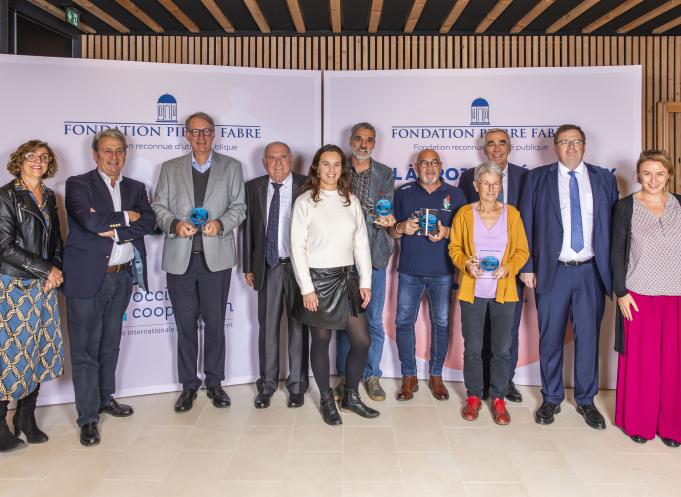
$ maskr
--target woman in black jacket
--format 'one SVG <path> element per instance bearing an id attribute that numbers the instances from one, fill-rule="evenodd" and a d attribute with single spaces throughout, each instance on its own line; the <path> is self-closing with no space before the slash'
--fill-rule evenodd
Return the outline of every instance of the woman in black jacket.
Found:
<path id="1" fill-rule="evenodd" d="M 681 413 L 679 409 L 681 394 L 681 268 L 681 197 L 668 193 L 668 187 L 674 176 L 674 169 L 670 158 L 664 151 L 646 150 L 641 153 L 636 166 L 638 179 L 642 187 L 640 191 L 622 199 L 616 204 L 612 222 L 611 255 L 614 291 L 618 299 L 615 349 L 619 352 L 615 422 L 635 442 L 644 443 L 658 435 L 668 447 L 678 447 L 681 440 Z"/>
<path id="2" fill-rule="evenodd" d="M 63 350 L 56 291 L 63 281 L 61 269 L 63 246 L 54 192 L 43 185 L 43 179 L 54 176 L 57 169 L 57 163 L 53 152 L 46 142 L 32 140 L 23 144 L 11 154 L 7 168 L 16 178 L 0 188 L 0 436 L 0 451 L 10 450 L 24 443 L 19 437 L 22 431 L 29 443 L 43 443 L 49 438 L 37 427 L 34 414 L 40 383 L 60 376 L 63 371 Z M 9 430 L 5 418 L 10 400 L 17 400 L 17 406 L 13 421 L 14 435 Z"/>

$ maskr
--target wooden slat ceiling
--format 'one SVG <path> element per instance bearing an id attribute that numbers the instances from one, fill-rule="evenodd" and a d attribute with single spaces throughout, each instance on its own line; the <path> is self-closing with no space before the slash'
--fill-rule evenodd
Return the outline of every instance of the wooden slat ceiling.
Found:
<path id="1" fill-rule="evenodd" d="M 519 34 L 650 34 L 681 35 L 681 0 L 199 0 L 21 0 L 37 5 L 59 18 L 64 6 L 70 3 L 81 12 L 84 31 L 105 34 L 129 33 L 134 34 L 216 34 L 233 33 L 241 35 L 276 34 L 320 34 L 329 33 L 364 34 L 368 33 L 385 34 Z"/>

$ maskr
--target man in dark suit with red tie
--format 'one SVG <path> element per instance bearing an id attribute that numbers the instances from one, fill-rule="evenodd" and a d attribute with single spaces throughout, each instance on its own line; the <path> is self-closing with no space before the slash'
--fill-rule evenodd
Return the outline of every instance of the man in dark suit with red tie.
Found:
<path id="1" fill-rule="evenodd" d="M 258 341 L 260 376 L 257 382 L 258 393 L 254 403 L 256 408 L 267 408 L 270 404 L 270 399 L 278 387 L 279 375 L 279 337 L 282 312 L 286 309 L 288 320 L 288 340 L 289 374 L 286 381 L 286 387 L 289 392 L 288 407 L 295 408 L 303 405 L 305 393 L 309 385 L 308 372 L 308 327 L 291 315 L 296 301 L 301 298 L 290 260 L 290 228 L 292 207 L 306 178 L 291 172 L 292 154 L 287 144 L 280 142 L 274 142 L 267 145 L 264 152 L 263 161 L 267 174 L 248 181 L 245 186 L 247 210 L 243 236 L 243 267 L 246 283 L 258 293 L 258 308 L 259 336 Z"/>
<path id="2" fill-rule="evenodd" d="M 92 142 L 93 156 L 98 168 L 87 173 L 67 178 L 65 199 L 69 230 L 64 252 L 64 279 L 63 292 L 67 298 L 67 314 L 73 381 L 81 444 L 88 446 L 99 444 L 100 438 L 98 429 L 99 413 L 120 417 L 133 415 L 132 408 L 115 400 L 115 375 L 120 345 L 123 315 L 131 297 L 133 283 L 144 289 L 148 288 L 146 274 L 146 253 L 143 237 L 154 229 L 155 217 L 148 200 L 144 184 L 120 175 L 125 163 L 127 146 L 125 136 L 116 129 L 107 129 L 96 134 Z"/>
<path id="3" fill-rule="evenodd" d="M 505 204 L 509 204 L 519 209 L 528 170 L 509 162 L 508 157 L 512 147 L 510 137 L 505 130 L 498 128 L 492 128 L 487 131 L 484 138 L 484 152 L 489 161 L 499 166 L 503 172 L 502 187 L 499 193 L 499 200 Z M 516 305 L 512 333 L 509 366 L 509 381 L 506 399 L 513 402 L 522 402 L 522 396 L 516 387 L 513 381 L 518 360 L 519 336 L 519 327 L 522 313 L 524 284 L 517 277 L 516 282 L 519 300 Z M 489 393 L 491 351 L 490 347 L 491 329 L 488 315 L 485 323 L 482 355 L 484 368 L 484 398 Z M 479 195 L 474 186 L 474 167 L 463 172 L 458 185 L 463 191 L 469 203 L 479 201 Z"/>

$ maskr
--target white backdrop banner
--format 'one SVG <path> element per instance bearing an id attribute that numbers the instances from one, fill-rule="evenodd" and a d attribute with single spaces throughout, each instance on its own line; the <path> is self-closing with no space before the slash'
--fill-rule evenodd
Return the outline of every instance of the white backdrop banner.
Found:
<path id="1" fill-rule="evenodd" d="M 123 174 L 146 183 L 151 197 L 162 161 L 188 153 L 190 149 L 184 137 L 184 119 L 194 111 L 206 111 L 216 120 L 215 151 L 235 157 L 242 162 L 245 180 L 264 174 L 261 161 L 264 146 L 272 140 L 287 141 L 296 156 L 295 170 L 305 172 L 318 145 L 321 135 L 321 73 L 312 71 L 283 71 L 202 66 L 8 56 L 0 56 L 0 102 L 3 112 L 1 156 L 5 158 L 22 143 L 35 137 L 49 142 L 58 158 L 59 170 L 56 177 L 47 181 L 47 185 L 56 191 L 62 205 L 66 178 L 95 168 L 90 148 L 93 135 L 102 128 L 116 127 L 126 134 L 128 141 L 127 162 Z M 118 396 L 180 390 L 176 369 L 176 330 L 161 263 L 162 236 L 147 236 L 150 293 L 135 292 L 126 313 L 117 376 Z M 258 375 L 256 294 L 245 285 L 239 265 L 233 272 L 225 327 L 227 343 L 226 379 L 230 384 L 256 381 Z M 43 385 L 40 403 L 68 402 L 74 400 L 68 365 L 65 377 Z M 66 341 L 67 336 L 65 307 L 62 300 L 62 322 Z M 3 185 L 11 178 L 3 166 L 0 176 Z"/>
<path id="2" fill-rule="evenodd" d="M 347 148 L 350 126 L 361 121 L 370 121 L 377 128 L 377 143 L 373 157 L 393 168 L 397 184 L 416 179 L 413 164 L 419 149 L 432 148 L 439 152 L 443 163 L 444 180 L 456 185 L 462 171 L 480 164 L 484 160 L 483 139 L 486 130 L 493 127 L 507 129 L 513 142 L 510 162 L 530 168 L 554 162 L 553 131 L 562 123 L 575 123 L 583 128 L 587 137 L 585 161 L 615 171 L 621 194 L 631 193 L 635 183 L 635 164 L 641 145 L 641 66 L 622 67 L 452 70 L 358 71 L 325 71 L 324 76 L 324 142 L 341 144 Z M 540 384 L 538 361 L 538 336 L 534 296 L 528 291 L 524 309 L 516 381 L 522 384 Z M 400 376 L 395 339 L 395 306 L 397 291 L 396 265 L 397 259 L 393 257 L 387 291 L 384 321 L 387 337 L 381 368 L 386 376 Z M 603 322 L 601 337 L 601 385 L 613 388 L 616 381 L 616 354 L 612 351 L 614 331 L 614 306 L 609 301 Z M 463 350 L 458 304 L 452 309 L 450 343 L 444 375 L 446 379 L 462 380 Z M 427 361 L 430 342 L 427 309 L 422 307 L 416 328 L 419 377 L 428 377 Z M 569 337 L 566 346 L 566 377 L 571 381 L 572 341 Z"/>

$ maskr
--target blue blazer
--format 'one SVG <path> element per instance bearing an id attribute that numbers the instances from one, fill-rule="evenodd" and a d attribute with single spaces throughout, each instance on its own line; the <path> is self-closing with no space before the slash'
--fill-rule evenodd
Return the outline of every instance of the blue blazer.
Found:
<path id="1" fill-rule="evenodd" d="M 530 257 L 520 273 L 536 273 L 537 283 L 535 291 L 541 294 L 552 290 L 554 283 L 554 277 L 563 240 L 563 231 L 558 186 L 558 162 L 531 170 L 528 174 L 520 210 L 529 245 Z M 585 163 L 589 175 L 593 198 L 593 220 L 592 243 L 596 267 L 606 294 L 612 295 L 612 278 L 610 260 L 610 238 L 612 213 L 619 196 L 615 176 L 608 170 Z"/>
<path id="2" fill-rule="evenodd" d="M 96 233 L 117 229 L 119 244 L 131 242 L 135 249 L 134 271 L 137 283 L 142 284 L 147 288 L 146 253 L 143 237 L 155 228 L 155 215 L 149 203 L 144 184 L 123 176 L 120 183 L 122 211 L 115 211 L 110 193 L 99 172 L 96 169 L 81 175 L 69 177 L 66 182 L 65 201 L 69 231 L 64 251 L 64 277 L 63 292 L 67 297 L 90 298 L 98 291 L 104 279 L 114 241 L 110 238 L 100 236 Z M 139 211 L 141 218 L 125 227 L 125 217 L 123 211 Z"/>
<path id="3" fill-rule="evenodd" d="M 527 175 L 529 171 L 523 167 L 508 163 L 507 168 L 508 182 L 507 203 L 519 208 Z M 479 202 L 479 195 L 474 186 L 474 168 L 469 168 L 463 172 L 459 180 L 458 186 L 462 189 L 467 199 L 468 203 Z"/>

